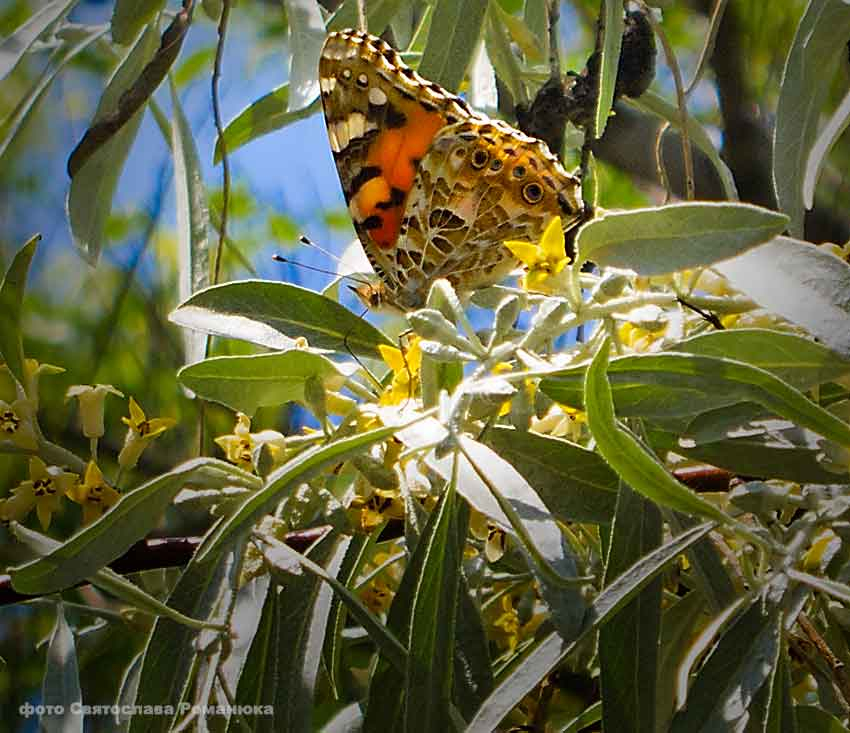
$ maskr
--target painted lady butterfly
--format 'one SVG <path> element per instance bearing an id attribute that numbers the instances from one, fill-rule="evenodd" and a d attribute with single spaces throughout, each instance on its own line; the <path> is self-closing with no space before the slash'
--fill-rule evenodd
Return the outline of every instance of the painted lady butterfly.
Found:
<path id="1" fill-rule="evenodd" d="M 581 219 L 580 181 L 567 173 L 545 144 L 502 122 L 471 110 L 464 100 L 424 78 L 403 63 L 398 53 L 380 38 L 348 29 L 330 34 L 324 44 L 319 67 L 320 87 L 328 134 L 348 208 L 361 243 L 381 283 L 356 289 L 361 298 L 372 305 L 387 304 L 406 311 L 423 305 L 432 281 L 446 277 L 458 291 L 469 291 L 498 281 L 519 265 L 502 240 L 538 241 L 551 217 L 560 216 L 566 230 Z"/>

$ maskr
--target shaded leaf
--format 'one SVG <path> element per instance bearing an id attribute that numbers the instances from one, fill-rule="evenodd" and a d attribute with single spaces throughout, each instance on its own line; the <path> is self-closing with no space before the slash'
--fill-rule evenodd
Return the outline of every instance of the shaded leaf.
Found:
<path id="1" fill-rule="evenodd" d="M 205 399 L 221 403 L 250 416 L 261 406 L 275 406 L 295 401 L 305 405 L 305 386 L 311 378 L 320 379 L 325 389 L 339 390 L 346 379 L 339 366 L 322 355 L 300 349 L 291 349 L 283 352 L 243 356 L 228 356 L 214 357 L 185 367 L 177 374 L 181 383 Z"/>
<path id="2" fill-rule="evenodd" d="M 656 577 L 606 624 L 599 631 L 599 650 L 601 695 L 603 702 L 603 725 L 606 730 L 641 733 L 656 730 L 657 700 L 657 677 L 659 669 L 662 582 L 660 577 Z M 641 557 L 661 545 L 662 522 L 658 508 L 622 483 L 620 488 L 605 569 L 605 578 L 612 579 L 626 571 L 635 557 Z"/>
<path id="3" fill-rule="evenodd" d="M 76 245 L 85 259 L 92 264 L 96 263 L 104 241 L 104 232 L 112 205 L 112 201 L 123 166 L 142 119 L 143 110 L 139 109 L 105 144 L 99 145 L 74 174 L 68 194 L 66 205 L 71 231 Z M 152 23 L 140 38 L 116 71 L 103 93 L 94 117 L 94 124 L 110 115 L 117 109 L 121 95 L 137 80 L 143 68 L 154 56 L 158 41 L 157 27 Z"/>
<path id="4" fill-rule="evenodd" d="M 803 190 L 807 162 L 816 135 L 820 115 L 839 61 L 846 53 L 846 44 L 850 31 L 850 6 L 842 0 L 810 0 L 799 24 L 785 64 L 776 114 L 773 141 L 773 177 L 779 208 L 790 216 L 789 230 L 792 236 L 803 237 L 804 209 Z"/>
<path id="5" fill-rule="evenodd" d="M 369 0 L 366 4 L 368 30 L 375 35 L 382 35 L 399 10 L 409 0 Z M 356 27 L 358 22 L 357 11 L 357 0 L 345 0 L 328 21 L 327 26 L 328 31 L 336 31 Z"/>
<path id="6" fill-rule="evenodd" d="M 11 373 L 22 386 L 26 385 L 24 370 L 24 357 L 21 327 L 21 313 L 23 300 L 25 293 L 27 273 L 42 235 L 35 235 L 17 252 L 4 276 L 0 289 L 0 355 Z"/>
<path id="7" fill-rule="evenodd" d="M 23 56 L 40 36 L 54 23 L 64 15 L 76 4 L 79 0 L 56 0 L 43 6 L 14 31 L 0 42 L 0 80 L 4 79 L 14 68 Z"/>
<path id="8" fill-rule="evenodd" d="M 811 209 L 814 204 L 815 187 L 819 176 L 828 155 L 834 144 L 841 136 L 850 121 L 850 91 L 845 96 L 820 133 L 809 153 L 805 168 L 805 176 L 803 184 L 803 202 L 806 209 Z"/>
<path id="9" fill-rule="evenodd" d="M 612 520 L 616 503 L 619 480 L 616 474 L 597 453 L 561 439 L 499 426 L 491 429 L 484 435 L 484 442 L 515 467 L 532 486 L 552 514 L 559 520 L 608 524 Z"/>
<path id="10" fill-rule="evenodd" d="M 122 45 L 126 45 L 133 41 L 141 30 L 165 6 L 165 0 L 116 0 L 111 19 L 111 34 L 114 42 Z"/>
<path id="11" fill-rule="evenodd" d="M 594 138 L 601 138 L 605 130 L 613 102 L 618 71 L 623 32 L 625 27 L 623 9 L 623 4 L 618 0 L 603 0 L 603 11 L 600 16 L 602 39 L 599 70 L 599 88 L 596 106 L 594 124 Z"/>
<path id="12" fill-rule="evenodd" d="M 712 529 L 712 524 L 706 523 L 692 528 L 680 534 L 661 547 L 643 557 L 601 591 L 589 608 L 585 616 L 580 635 L 574 641 L 564 641 L 557 632 L 552 632 L 541 640 L 524 660 L 514 667 L 484 702 L 466 730 L 467 733 L 492 733 L 504 717 L 555 667 L 562 662 L 591 631 L 603 625 L 638 593 L 649 582 L 682 552 L 701 539 Z"/>
<path id="13" fill-rule="evenodd" d="M 653 208 L 608 212 L 584 225 L 577 234 L 578 264 L 590 260 L 603 267 L 614 267 L 633 270 L 641 275 L 659 275 L 696 267 L 712 265 L 735 256 L 769 240 L 785 228 L 788 219 L 783 215 L 755 205 L 736 203 L 698 202 L 672 204 Z"/>

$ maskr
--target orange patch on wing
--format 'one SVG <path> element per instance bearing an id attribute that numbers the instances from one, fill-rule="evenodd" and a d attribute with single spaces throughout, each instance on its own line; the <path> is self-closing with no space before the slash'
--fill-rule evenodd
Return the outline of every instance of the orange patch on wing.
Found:
<path id="1" fill-rule="evenodd" d="M 407 117 L 403 127 L 382 130 L 371 144 L 367 157 L 367 165 L 379 167 L 383 174 L 367 182 L 357 193 L 353 199 L 363 221 L 372 215 L 381 218 L 381 226 L 370 230 L 370 236 L 383 250 L 391 249 L 396 244 L 403 215 L 403 204 L 386 208 L 376 206 L 390 201 L 392 189 L 397 189 L 407 194 L 412 188 L 416 173 L 416 165 L 424 156 L 437 132 L 446 124 L 445 119 L 437 112 L 428 112 L 415 102 L 402 104 L 400 111 Z"/>

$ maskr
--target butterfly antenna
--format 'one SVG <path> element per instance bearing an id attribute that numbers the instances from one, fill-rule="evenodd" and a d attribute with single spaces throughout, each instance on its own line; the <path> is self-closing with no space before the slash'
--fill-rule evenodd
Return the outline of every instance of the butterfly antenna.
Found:
<path id="1" fill-rule="evenodd" d="M 317 250 L 326 256 L 340 264 L 344 264 L 342 258 L 314 242 L 308 237 L 302 233 L 299 237 L 299 241 L 303 244 Z"/>
<path id="2" fill-rule="evenodd" d="M 361 285 L 370 285 L 368 281 L 360 279 L 352 275 L 343 274 L 327 269 L 311 265 L 276 254 L 272 254 L 272 259 L 283 264 L 288 264 L 309 270 L 318 273 L 351 280 Z"/>

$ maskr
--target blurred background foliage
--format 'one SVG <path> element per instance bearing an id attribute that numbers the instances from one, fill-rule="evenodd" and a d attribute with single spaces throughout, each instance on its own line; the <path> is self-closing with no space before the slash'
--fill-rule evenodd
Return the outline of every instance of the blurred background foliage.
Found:
<path id="1" fill-rule="evenodd" d="M 65 214 L 68 156 L 89 123 L 104 85 L 116 63 L 116 48 L 106 35 L 73 58 L 39 97 L 9 144 L 0 153 L 0 266 L 5 270 L 17 249 L 36 231 L 44 237 L 31 273 L 25 308 L 25 352 L 29 357 L 65 368 L 65 373 L 42 379 L 40 423 L 51 439 L 83 455 L 87 446 L 77 427 L 76 402 L 64 403 L 64 393 L 71 384 L 109 383 L 142 401 L 147 414 L 174 417 L 178 423 L 137 466 L 138 479 L 161 472 L 198 452 L 198 407 L 177 388 L 174 372 L 184 364 L 183 343 L 167 315 L 177 304 L 175 210 L 170 150 L 148 111 L 123 171 L 97 268 L 86 263 L 74 249 Z M 323 288 L 332 277 L 272 262 L 271 253 L 282 252 L 306 264 L 334 270 L 337 264 L 318 251 L 296 245 L 301 232 L 339 255 L 353 237 L 319 112 L 232 152 L 229 243 L 224 253 L 222 280 L 259 276 Z M 742 200 L 770 205 L 769 140 L 784 60 L 805 2 L 766 3 L 761 0 L 730 0 L 709 70 L 691 98 L 690 112 L 706 126 L 735 174 Z M 284 3 L 242 0 L 234 5 L 222 70 L 221 99 L 225 124 L 246 106 L 287 80 L 287 20 Z M 651 155 L 658 121 L 622 101 L 597 148 L 599 205 L 606 208 L 630 208 L 664 200 Z M 221 215 L 221 166 L 212 164 L 215 140 L 209 87 L 216 42 L 215 2 L 199 4 L 173 76 L 198 146 L 214 224 Z M 53 607 L 4 607 L 0 620 L 0 720 L 10 721 L 23 693 L 39 688 L 45 645 L 33 656 L 33 644 L 46 636 L 53 622 Z M 129 650 L 142 648 L 145 623 L 134 634 L 95 624 L 78 636 L 84 699 L 93 704 L 113 701 Z M 835 147 L 818 189 L 817 206 L 808 223 L 810 240 L 845 242 L 848 233 L 839 216 L 850 204 L 846 173 L 850 159 L 850 141 L 845 137 Z M 655 1 L 685 78 L 692 78 L 707 31 L 712 0 Z M 598 0 L 573 0 L 561 4 L 560 40 L 564 67 L 579 72 L 593 49 Z M 0 131 L 5 138 L 12 115 L 44 73 L 52 48 L 33 49 L 0 84 Z M 0 38 L 5 37 L 44 4 L 35 0 L 8 0 L 0 6 Z M 119 418 L 126 413 L 126 401 L 108 400 L 102 455 L 116 454 L 123 436 Z M 114 4 L 87 0 L 74 7 L 68 19 L 79 25 L 109 24 Z M 286 432 L 302 418 L 285 410 L 261 410 L 252 423 L 255 430 L 270 427 Z M 27 467 L 21 457 L 0 455 L 0 496 L 24 477 Z M 233 414 L 212 404 L 207 408 L 208 438 L 231 430 Z M 194 518 L 172 509 L 160 530 L 166 534 L 193 533 Z M 669 69 L 660 51 L 654 90 L 669 101 L 675 98 Z M 64 536 L 80 524 L 71 507 L 57 519 L 54 536 Z M 214 343 L 213 354 L 250 348 L 230 340 Z M 846 66 L 834 83 L 833 107 L 848 84 Z M 146 588 L 164 587 L 163 572 L 144 573 Z M 507 14 L 521 13 L 524 0 L 497 0 Z M 670 141 L 668 167 L 677 182 L 677 143 Z M 168 115 L 170 98 L 165 83 L 154 97 Z M 717 193 L 716 182 L 698 181 L 697 193 Z"/>

